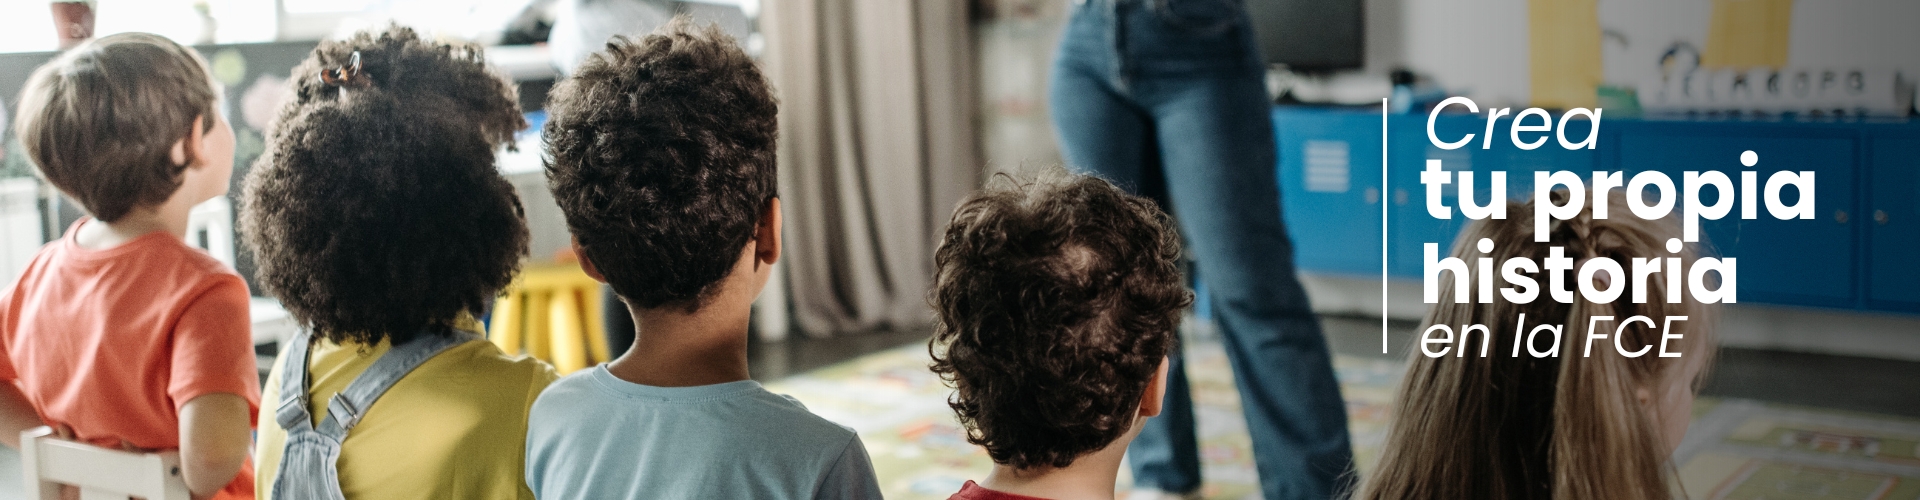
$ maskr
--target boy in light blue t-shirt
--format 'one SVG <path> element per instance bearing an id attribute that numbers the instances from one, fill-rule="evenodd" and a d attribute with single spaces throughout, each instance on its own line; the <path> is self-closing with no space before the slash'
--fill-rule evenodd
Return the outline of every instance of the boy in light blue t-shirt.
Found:
<path id="1" fill-rule="evenodd" d="M 791 398 L 769 392 L 749 378 L 746 350 L 750 306 L 767 281 L 781 249 L 781 214 L 775 179 L 776 107 L 767 82 L 750 59 L 725 34 L 678 19 L 641 40 L 617 37 L 553 90 L 547 109 L 548 177 L 575 239 L 575 248 L 585 272 L 612 285 L 639 325 L 633 346 L 617 360 L 566 377 L 552 384 L 532 406 L 527 441 L 527 483 L 541 499 L 687 498 L 824 499 L 879 499 L 880 495 L 869 458 L 856 433 L 817 416 Z"/>

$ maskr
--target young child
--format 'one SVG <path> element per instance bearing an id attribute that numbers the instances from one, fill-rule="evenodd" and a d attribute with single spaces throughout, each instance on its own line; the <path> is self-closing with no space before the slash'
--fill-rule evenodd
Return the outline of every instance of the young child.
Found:
<path id="1" fill-rule="evenodd" d="M 159 36 L 131 32 L 94 39 L 67 52 L 35 71 L 23 91 L 16 121 L 19 140 L 41 176 L 89 214 L 40 251 L 13 284 L 0 293 L 0 381 L 0 441 L 17 448 L 22 430 L 46 424 L 65 436 L 102 446 L 148 450 L 179 449 L 184 481 L 195 497 L 251 498 L 252 474 L 246 469 L 251 424 L 259 401 L 248 314 L 249 291 L 239 275 L 207 254 L 185 245 L 189 208 L 226 193 L 232 171 L 234 134 L 218 110 L 220 96 L 203 60 L 192 51 Z"/>
<path id="2" fill-rule="evenodd" d="M 534 398 L 558 376 L 545 362 L 506 354 L 482 337 L 477 318 L 519 269 L 530 238 L 516 193 L 495 169 L 495 150 L 525 126 L 512 85 L 490 69 L 477 46 L 433 42 L 397 25 L 379 33 L 361 32 L 345 40 L 324 42 L 296 69 L 292 95 L 269 132 L 267 150 L 249 174 L 241 227 L 259 265 L 258 278 L 304 328 L 285 345 L 266 385 L 266 400 L 277 412 L 263 413 L 257 453 L 260 498 L 531 499 L 521 478 L 527 412 Z"/>
<path id="3" fill-rule="evenodd" d="M 936 279 L 932 296 L 938 322 L 929 347 L 935 360 L 931 368 L 957 389 L 950 403 L 968 433 L 968 441 L 984 447 L 996 464 L 983 483 L 967 482 L 951 500 L 1112 499 L 1124 452 L 1148 418 L 1159 414 L 1167 373 L 1167 354 L 1175 341 L 1179 315 L 1192 301 L 1176 263 L 1181 250 L 1171 220 L 1148 199 L 1131 196 L 1100 178 L 1056 173 L 1039 181 L 989 188 L 960 203 L 936 253 Z"/>
<path id="4" fill-rule="evenodd" d="M 1386 500 L 1416 498 L 1533 499 L 1669 499 L 1668 458 L 1685 435 L 1697 383 L 1715 353 L 1711 324 L 1713 311 L 1680 290 L 1667 290 L 1661 278 L 1649 280 L 1645 303 L 1635 303 L 1628 294 L 1611 303 L 1590 303 L 1577 293 L 1573 303 L 1560 303 L 1543 292 L 1532 303 L 1515 304 L 1498 295 L 1492 303 L 1458 302 L 1448 293 L 1430 310 L 1421 331 L 1433 325 L 1486 325 L 1492 335 L 1476 334 L 1452 346 L 1463 351 L 1436 358 L 1413 352 L 1380 461 L 1356 498 Z M 1463 232 L 1452 255 L 1470 263 L 1485 256 L 1498 263 L 1517 256 L 1544 263 L 1552 246 L 1561 246 L 1574 262 L 1603 257 L 1625 264 L 1636 258 L 1679 258 L 1689 266 L 1699 256 L 1696 244 L 1669 253 L 1668 241 L 1682 233 L 1673 219 L 1644 220 L 1618 209 L 1609 219 L 1593 219 L 1591 205 L 1574 219 L 1552 223 L 1549 243 L 1535 243 L 1532 202 L 1510 204 L 1508 220 L 1477 220 Z M 1627 349 L 1660 345 L 1667 316 L 1688 316 L 1671 324 L 1683 338 L 1671 340 L 1666 348 L 1682 357 L 1624 356 L 1608 341 L 1596 341 L 1590 356 L 1582 355 L 1584 333 L 1595 316 L 1612 316 L 1594 327 L 1611 331 L 1626 324 L 1617 341 Z M 1562 324 L 1566 333 L 1558 357 L 1514 356 L 1516 323 L 1523 312 L 1529 325 Z M 1454 280 L 1479 279 L 1470 272 L 1464 276 L 1443 275 L 1438 289 L 1451 291 Z M 1544 273 L 1522 273 L 1544 287 L 1549 281 Z M 1626 197 L 1615 191 L 1608 204 L 1626 207 Z M 1630 278 L 1601 273 L 1593 279 L 1618 282 Z M 1625 321 L 1632 316 L 1649 316 L 1657 325 Z M 1479 252 L 1481 238 L 1491 240 L 1493 252 Z M 1668 303 L 1669 294 L 1683 294 L 1680 303 Z M 1563 191 L 1554 193 L 1556 205 L 1565 201 Z"/>
<path id="5" fill-rule="evenodd" d="M 547 172 L 586 273 L 609 283 L 627 305 L 638 328 L 632 348 L 612 362 L 572 374 L 553 384 L 535 403 L 526 438 L 527 483 L 546 500 L 638 498 L 880 499 L 869 458 L 856 432 L 814 415 L 794 399 L 769 392 L 749 378 L 746 345 L 751 304 L 765 285 L 781 250 L 781 216 L 775 171 L 776 106 L 768 84 L 750 58 L 716 27 L 696 28 L 680 18 L 638 41 L 617 36 L 552 91 L 549 106 Z"/>

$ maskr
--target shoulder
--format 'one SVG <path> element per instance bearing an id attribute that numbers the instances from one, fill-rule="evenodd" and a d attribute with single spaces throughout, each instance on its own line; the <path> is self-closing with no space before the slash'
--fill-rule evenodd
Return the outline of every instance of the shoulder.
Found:
<path id="1" fill-rule="evenodd" d="M 753 398 L 768 410 L 764 415 L 792 435 L 819 440 L 820 444 L 830 446 L 842 446 L 858 438 L 856 431 L 813 412 L 795 398 L 784 394 L 775 393 L 762 388 L 756 388 Z"/>
<path id="2" fill-rule="evenodd" d="M 237 272 L 230 266 L 220 261 L 205 251 L 188 246 L 182 241 L 168 238 L 169 244 L 165 246 L 169 252 L 177 255 L 183 266 L 195 272 L 215 276 L 228 276 L 239 278 Z"/>
<path id="3" fill-rule="evenodd" d="M 548 450 L 578 446 L 582 443 L 582 434 L 598 434 L 588 429 L 600 429 L 622 419 L 623 415 L 632 410 L 618 395 L 605 389 L 591 377 L 596 368 L 591 367 L 560 377 L 547 385 L 538 393 L 530 394 L 527 415 L 526 440 L 530 455 L 537 449 Z"/>
<path id="4" fill-rule="evenodd" d="M 524 355 L 509 355 L 487 339 L 476 339 L 449 348 L 427 364 L 423 364 L 421 368 L 435 372 L 450 372 L 462 377 L 499 383 L 524 383 L 536 392 L 547 387 L 558 377 L 551 365 L 541 360 Z"/>
<path id="5" fill-rule="evenodd" d="M 417 366 L 392 388 L 389 395 L 406 394 L 424 401 L 440 400 L 443 405 L 464 407 L 481 409 L 477 411 L 525 415 L 535 395 L 546 388 L 555 378 L 553 371 L 545 362 L 523 356 L 508 356 L 492 343 L 483 339 L 474 339 L 448 348 Z M 344 360 L 370 366 L 374 358 L 338 356 Z M 317 374 L 324 370 L 316 356 L 310 363 L 310 370 Z M 341 371 L 355 377 L 360 373 L 359 369 Z"/>
<path id="6" fill-rule="evenodd" d="M 167 281 L 175 283 L 184 294 L 182 300 L 202 300 L 206 298 L 220 299 L 224 302 L 246 302 L 250 294 L 243 278 L 232 268 L 203 251 L 188 246 L 182 241 L 172 238 L 156 238 L 151 254 L 175 264 L 166 267 L 172 275 Z M 155 271 L 163 269 L 156 265 Z"/>
<path id="7" fill-rule="evenodd" d="M 599 371 L 599 367 L 587 367 L 558 379 L 553 379 L 534 401 L 534 414 L 541 415 L 580 417 L 577 413 L 585 406 L 600 406 L 618 398 L 618 394 L 601 387 L 601 381 L 595 381 L 595 371 Z"/>
<path id="8" fill-rule="evenodd" d="M 232 267 L 220 261 L 204 250 L 188 246 L 185 241 L 175 237 L 154 235 L 150 234 L 127 244 L 140 246 L 138 252 L 146 256 L 141 260 L 157 260 L 172 264 L 163 268 L 171 270 L 178 280 L 183 282 L 206 281 L 222 281 L 229 278 L 237 281 L 242 278 Z M 162 266 L 152 266 L 157 269 Z"/>
<path id="9" fill-rule="evenodd" d="M 252 296 L 244 280 L 230 268 L 202 252 L 174 240 L 170 245 L 178 249 L 180 256 L 170 270 L 171 276 L 155 279 L 151 277 L 134 282 L 156 287 L 151 291 L 158 300 L 155 304 L 171 303 L 168 308 L 179 315 L 176 331 L 216 332 L 223 342 L 236 338 L 247 339 L 246 344 L 250 345 L 252 337 Z"/>
<path id="10" fill-rule="evenodd" d="M 557 377 L 549 386 L 549 390 L 587 391 L 597 386 L 599 382 L 593 380 L 594 374 L 600 367 L 589 367 L 564 376 Z"/>

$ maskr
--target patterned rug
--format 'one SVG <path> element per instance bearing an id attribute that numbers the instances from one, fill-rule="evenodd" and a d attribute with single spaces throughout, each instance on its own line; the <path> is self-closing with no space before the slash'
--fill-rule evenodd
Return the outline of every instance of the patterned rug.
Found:
<path id="1" fill-rule="evenodd" d="M 1681 480 L 1693 499 L 1839 500 L 1920 499 L 1920 457 L 1916 456 L 1916 444 L 1920 442 L 1920 420 L 1771 404 L 1745 400 L 1722 400 L 1698 409 L 1686 439 L 1676 454 Z"/>
<path id="2" fill-rule="evenodd" d="M 1769 404 L 1750 400 L 1702 400 L 1696 407 L 1696 420 L 1677 455 L 1681 482 L 1690 498 L 1721 500 L 1859 500 L 1876 499 L 1920 500 L 1920 458 L 1916 458 L 1916 443 L 1920 443 L 1920 420 Z M 983 450 L 968 443 L 945 401 L 950 392 L 926 367 L 929 359 L 924 346 L 916 343 L 767 384 L 771 391 L 793 395 L 820 415 L 856 429 L 868 448 L 887 499 L 944 499 L 968 479 L 982 479 L 993 465 Z M 1188 366 L 1199 424 L 1206 499 L 1257 498 L 1256 476 L 1244 422 L 1225 355 L 1217 341 L 1199 340 L 1187 343 Z M 1357 463 L 1365 475 L 1376 459 L 1384 436 L 1393 389 L 1403 370 L 1400 362 L 1337 355 L 1334 362 L 1347 404 Z M 1131 480 L 1122 471 L 1122 487 Z"/>
<path id="3" fill-rule="evenodd" d="M 944 499 L 968 479 L 982 479 L 993 465 L 984 450 L 969 444 L 945 401 L 950 392 L 926 367 L 930 361 L 923 345 L 908 345 L 767 384 L 771 391 L 793 395 L 817 414 L 858 430 L 872 458 L 884 493 L 888 499 Z M 1207 498 L 1244 498 L 1256 492 L 1256 475 L 1239 401 L 1224 354 L 1217 341 L 1188 342 L 1189 377 L 1195 401 Z M 1340 356 L 1335 362 L 1352 419 L 1351 427 L 1360 462 L 1370 464 L 1382 438 L 1392 390 L 1401 372 L 1398 363 Z M 1130 482 L 1123 470 L 1122 484 Z"/>

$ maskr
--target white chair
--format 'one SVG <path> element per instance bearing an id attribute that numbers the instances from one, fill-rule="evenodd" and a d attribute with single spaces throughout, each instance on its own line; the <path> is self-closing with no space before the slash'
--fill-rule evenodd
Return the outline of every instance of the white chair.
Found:
<path id="1" fill-rule="evenodd" d="M 151 453 L 137 453 L 103 448 L 54 437 L 52 428 L 43 426 L 21 432 L 21 459 L 27 499 L 32 500 L 59 500 L 61 485 L 70 485 L 79 489 L 81 500 L 126 500 L 130 497 L 139 497 L 151 500 L 190 500 L 190 494 L 182 476 L 177 452 Z"/>
<path id="2" fill-rule="evenodd" d="M 190 208 L 186 241 L 190 246 L 204 250 L 231 269 L 236 265 L 234 240 L 233 213 L 231 204 L 225 196 L 217 196 Z"/>

